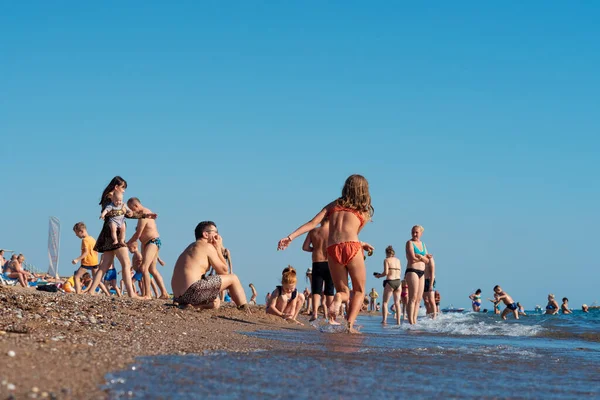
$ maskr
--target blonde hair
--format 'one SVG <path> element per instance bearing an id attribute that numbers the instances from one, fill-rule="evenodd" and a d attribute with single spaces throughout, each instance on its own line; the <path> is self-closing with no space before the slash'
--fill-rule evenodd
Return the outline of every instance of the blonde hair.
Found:
<path id="1" fill-rule="evenodd" d="M 296 271 L 291 265 L 287 265 L 289 266 L 283 270 L 282 275 L 282 281 L 281 279 L 282 284 L 286 285 L 287 284 L 296 284 L 297 282 L 297 276 Z"/>
<path id="2" fill-rule="evenodd" d="M 422 233 L 424 232 L 424 228 L 420 225 L 416 225 L 412 227 L 413 231 L 415 228 L 417 229 Z"/>
<path id="3" fill-rule="evenodd" d="M 386 251 L 386 255 L 387 257 L 391 257 L 395 256 L 395 251 L 392 246 L 393 245 L 389 245 L 385 250 Z"/>
<path id="4" fill-rule="evenodd" d="M 548 295 L 548 297 L 555 298 L 554 293 L 553 295 L 552 293 Z"/>
<path id="5" fill-rule="evenodd" d="M 371 218 L 374 213 L 374 209 L 371 204 L 371 199 L 368 182 L 362 175 L 355 174 L 348 177 L 346 180 L 343 188 L 341 197 L 337 199 L 336 204 L 340 206 L 357 210 L 364 213 L 368 213 Z"/>

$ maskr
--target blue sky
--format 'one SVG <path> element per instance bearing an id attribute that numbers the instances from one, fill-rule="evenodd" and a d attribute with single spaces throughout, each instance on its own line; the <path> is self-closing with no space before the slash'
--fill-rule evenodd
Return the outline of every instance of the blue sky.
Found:
<path id="1" fill-rule="evenodd" d="M 60 273 L 66 276 L 81 245 L 70 229 L 77 220 L 86 222 L 93 237 L 100 232 L 98 197 L 113 175 L 122 175 L 130 184 L 126 195 L 137 196 L 159 215 L 158 224 L 163 241 L 164 275 L 169 283 L 174 261 L 192 239 L 194 227 L 200 220 L 215 220 L 233 256 L 234 268 L 246 287 L 252 281 L 262 296 L 277 284 L 282 269 L 289 263 L 302 272 L 310 265 L 310 255 L 301 251 L 302 238 L 284 252 L 275 251 L 277 242 L 339 195 L 346 176 L 361 172 L 369 180 L 376 215 L 360 237 L 377 248 L 367 265 L 368 287 L 382 288 L 371 272 L 380 271 L 386 245 L 393 244 L 400 253 L 414 223 L 425 226 L 424 240 L 437 259 L 442 305 L 469 306 L 468 294 L 479 286 L 489 298 L 496 283 L 528 308 L 544 303 L 547 293 L 570 297 L 572 307 L 598 300 L 599 262 L 592 249 L 597 248 L 599 215 L 598 167 L 600 66 L 600 6 L 593 2 L 510 4 L 484 4 L 477 2 L 412 4 L 347 2 L 180 2 L 176 5 L 155 1 L 86 3 L 33 1 L 4 3 L 0 15 L 0 118 L 3 181 L 1 246 L 16 250 L 40 268 L 47 265 L 48 216 L 58 216 L 62 222 Z"/>

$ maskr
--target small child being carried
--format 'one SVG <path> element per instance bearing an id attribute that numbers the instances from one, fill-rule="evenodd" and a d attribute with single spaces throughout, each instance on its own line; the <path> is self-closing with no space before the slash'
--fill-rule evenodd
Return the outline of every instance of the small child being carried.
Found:
<path id="1" fill-rule="evenodd" d="M 100 219 L 104 220 L 107 215 L 109 219 L 109 223 L 113 245 L 121 244 L 121 245 L 125 246 L 126 231 L 125 216 L 131 216 L 132 212 L 125 204 L 123 201 L 123 192 L 115 191 L 110 194 L 111 199 L 111 203 L 106 206 L 100 215 Z M 117 229 L 119 229 L 119 237 L 117 237 Z"/>
<path id="2" fill-rule="evenodd" d="M 305 301 L 305 296 L 296 289 L 297 279 L 296 271 L 293 267 L 289 266 L 283 270 L 281 279 L 282 285 L 275 287 L 277 288 L 273 291 L 267 304 L 266 313 L 276 315 L 288 320 L 293 321 L 300 325 L 304 325 L 296 319 Z"/>

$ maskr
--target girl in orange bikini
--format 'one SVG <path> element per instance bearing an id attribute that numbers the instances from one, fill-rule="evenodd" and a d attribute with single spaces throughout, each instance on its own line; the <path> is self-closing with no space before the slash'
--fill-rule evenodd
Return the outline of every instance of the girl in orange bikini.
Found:
<path id="1" fill-rule="evenodd" d="M 352 175 L 346 179 L 341 196 L 326 206 L 311 220 L 300 227 L 292 233 L 278 242 L 278 250 L 283 250 L 297 237 L 315 228 L 327 214 L 330 224 L 327 249 L 329 266 L 336 290 L 334 300 L 329 309 L 330 324 L 339 324 L 335 320 L 342 303 L 350 301 L 348 315 L 348 329 L 350 333 L 358 333 L 354 328 L 354 323 L 359 312 L 365 295 L 366 273 L 364 258 L 361 251 L 367 251 L 371 254 L 374 249 L 370 244 L 362 242 L 358 239 L 358 234 L 362 229 L 366 221 L 370 220 L 374 212 L 371 202 L 367 180 L 362 175 Z M 348 287 L 348 274 L 352 282 L 352 292 Z M 356 257 L 361 252 L 360 256 Z"/>

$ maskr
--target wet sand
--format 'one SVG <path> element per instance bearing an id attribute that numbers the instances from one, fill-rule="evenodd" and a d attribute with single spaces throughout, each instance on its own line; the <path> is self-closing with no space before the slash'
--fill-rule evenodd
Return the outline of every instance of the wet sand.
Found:
<path id="1" fill-rule="evenodd" d="M 74 295 L 59 293 L 45 293 L 29 289 L 0 286 L 0 399 L 18 398 L 105 399 L 107 394 L 101 389 L 106 372 L 122 369 L 134 361 L 135 357 L 148 355 L 202 353 L 207 350 L 250 351 L 258 349 L 278 349 L 285 345 L 279 342 L 249 337 L 235 332 L 286 329 L 313 329 L 286 322 L 280 318 L 265 314 L 264 307 L 253 306 L 251 315 L 227 305 L 218 310 L 181 310 L 172 306 L 172 301 L 158 300 L 145 301 L 103 296 Z"/>

